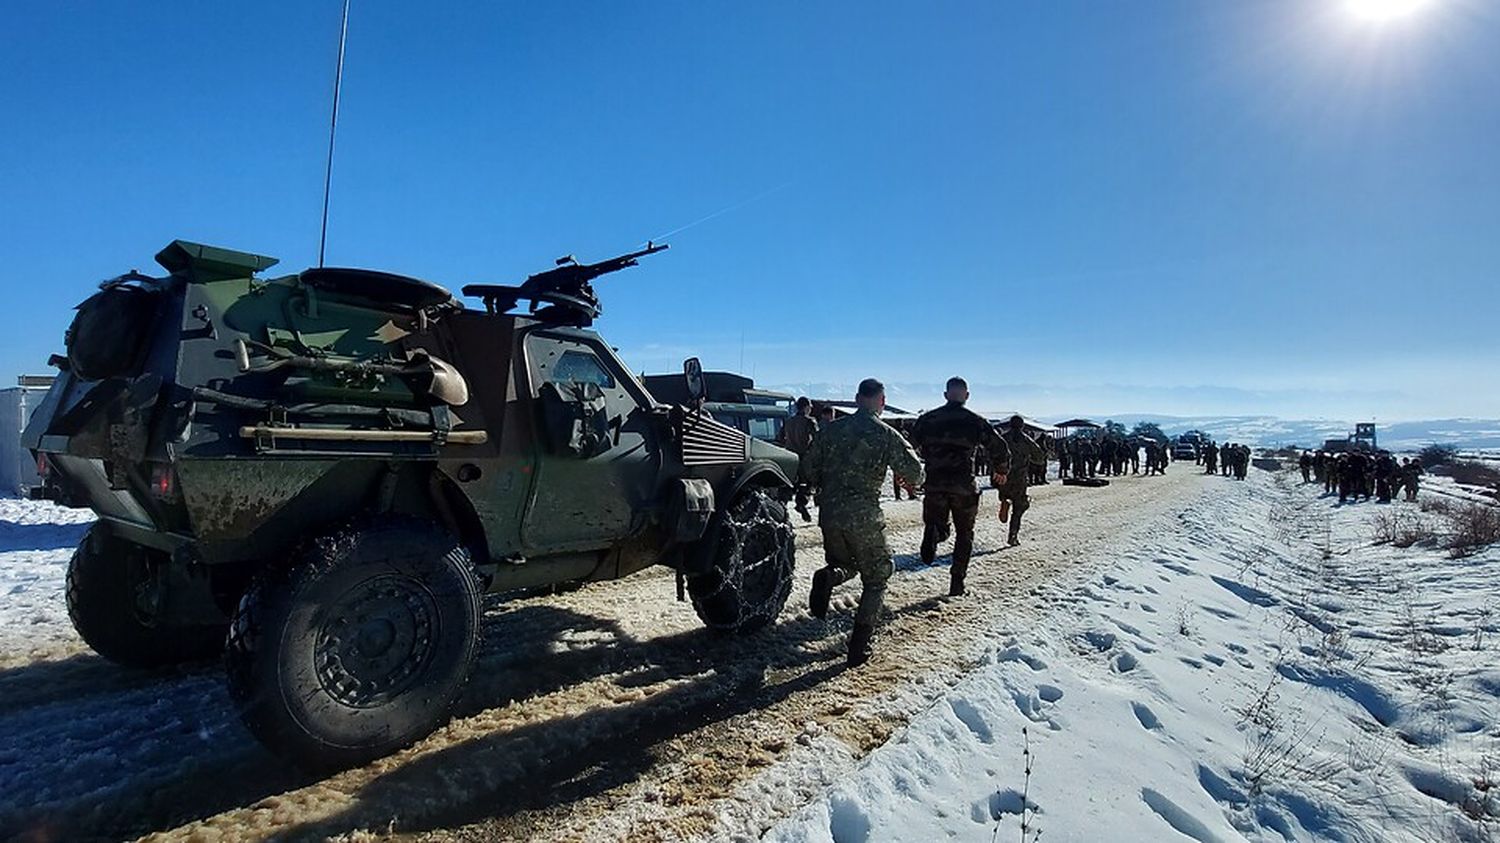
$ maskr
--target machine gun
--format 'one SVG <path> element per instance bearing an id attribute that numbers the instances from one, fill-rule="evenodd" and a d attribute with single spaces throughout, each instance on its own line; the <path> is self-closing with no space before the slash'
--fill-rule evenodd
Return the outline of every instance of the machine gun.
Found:
<path id="1" fill-rule="evenodd" d="M 520 286 L 473 284 L 462 287 L 463 295 L 481 298 L 490 314 L 504 313 L 512 309 L 522 300 L 530 301 L 529 312 L 543 321 L 587 328 L 601 312 L 601 306 L 590 282 L 603 275 L 637 265 L 639 258 L 667 249 L 668 245 L 648 242 L 644 249 L 590 264 L 580 264 L 572 255 L 557 259 L 555 268 L 531 275 Z"/>

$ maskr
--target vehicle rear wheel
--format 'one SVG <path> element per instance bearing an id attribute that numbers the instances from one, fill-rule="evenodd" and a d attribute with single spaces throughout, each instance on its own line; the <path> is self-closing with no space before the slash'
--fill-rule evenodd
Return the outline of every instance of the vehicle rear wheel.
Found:
<path id="1" fill-rule="evenodd" d="M 792 588 L 794 561 L 794 535 L 786 507 L 763 490 L 753 489 L 745 493 L 724 513 L 716 535 L 711 566 L 705 573 L 689 576 L 687 584 L 695 611 L 707 626 L 722 631 L 742 634 L 755 631 L 774 621 L 784 606 Z"/>
<path id="2" fill-rule="evenodd" d="M 261 573 L 243 597 L 231 625 L 226 656 L 229 690 L 246 725 L 269 749 L 310 769 L 334 769 L 357 765 L 391 753 L 427 735 L 447 719 L 468 677 L 479 646 L 480 588 L 466 548 L 446 531 L 422 522 L 399 520 L 377 524 L 357 523 L 314 539 L 289 563 Z"/>
<path id="3" fill-rule="evenodd" d="M 127 667 L 153 668 L 212 658 L 223 649 L 226 625 L 173 625 L 160 616 L 161 595 L 155 577 L 157 566 L 169 563 L 166 554 L 115 537 L 102 525 L 90 527 L 71 558 L 67 572 L 65 597 L 71 622 L 84 641 L 100 656 Z"/>

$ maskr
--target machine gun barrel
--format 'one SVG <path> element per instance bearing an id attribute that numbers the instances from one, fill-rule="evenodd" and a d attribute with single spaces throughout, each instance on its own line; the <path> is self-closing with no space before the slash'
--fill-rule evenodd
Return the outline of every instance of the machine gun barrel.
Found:
<path id="1" fill-rule="evenodd" d="M 559 259 L 555 268 L 531 275 L 519 286 L 473 284 L 462 287 L 463 294 L 482 298 L 490 314 L 508 312 L 522 300 L 530 301 L 530 311 L 546 320 L 587 327 L 600 312 L 598 299 L 590 283 L 593 279 L 638 264 L 638 258 L 668 249 L 668 245 L 649 242 L 644 249 L 590 264 L 580 264 L 571 256 Z"/>
<path id="2" fill-rule="evenodd" d="M 528 290 L 546 289 L 551 290 L 576 289 L 598 277 L 637 265 L 638 258 L 668 249 L 668 244 L 648 243 L 644 249 L 590 264 L 579 264 L 570 256 L 559 259 L 557 268 L 529 276 L 522 287 Z"/>

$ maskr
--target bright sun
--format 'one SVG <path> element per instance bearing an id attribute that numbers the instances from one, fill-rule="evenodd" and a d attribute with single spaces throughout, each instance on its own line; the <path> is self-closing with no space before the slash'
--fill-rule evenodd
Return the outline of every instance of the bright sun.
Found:
<path id="1" fill-rule="evenodd" d="M 1432 0 L 1346 0 L 1346 5 L 1351 13 L 1360 18 L 1374 22 L 1383 22 L 1405 17 L 1415 14 L 1431 4 Z"/>

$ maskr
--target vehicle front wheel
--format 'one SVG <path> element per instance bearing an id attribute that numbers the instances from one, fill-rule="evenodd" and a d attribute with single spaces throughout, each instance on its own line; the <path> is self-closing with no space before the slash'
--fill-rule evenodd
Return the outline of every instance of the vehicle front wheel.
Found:
<path id="1" fill-rule="evenodd" d="M 742 634 L 755 631 L 774 621 L 784 606 L 792 588 L 795 550 L 793 530 L 785 505 L 772 497 L 764 489 L 746 491 L 723 515 L 711 551 L 714 557 L 707 572 L 688 576 L 687 585 L 695 611 L 707 626 L 722 631 Z"/>
<path id="2" fill-rule="evenodd" d="M 398 520 L 381 524 L 357 523 L 312 540 L 292 562 L 261 573 L 242 598 L 230 628 L 226 657 L 229 690 L 248 729 L 273 751 L 311 769 L 337 769 L 364 763 L 411 744 L 440 726 L 448 717 L 468 677 L 479 646 L 480 590 L 467 550 L 451 535 L 427 523 Z"/>
<path id="3" fill-rule="evenodd" d="M 128 667 L 153 668 L 212 658 L 224 648 L 225 624 L 182 625 L 169 623 L 160 613 L 162 598 L 157 578 L 158 567 L 169 562 L 166 554 L 118 538 L 98 523 L 87 532 L 71 558 L 67 573 L 65 594 L 69 617 L 76 631 L 95 652 L 109 660 Z"/>

